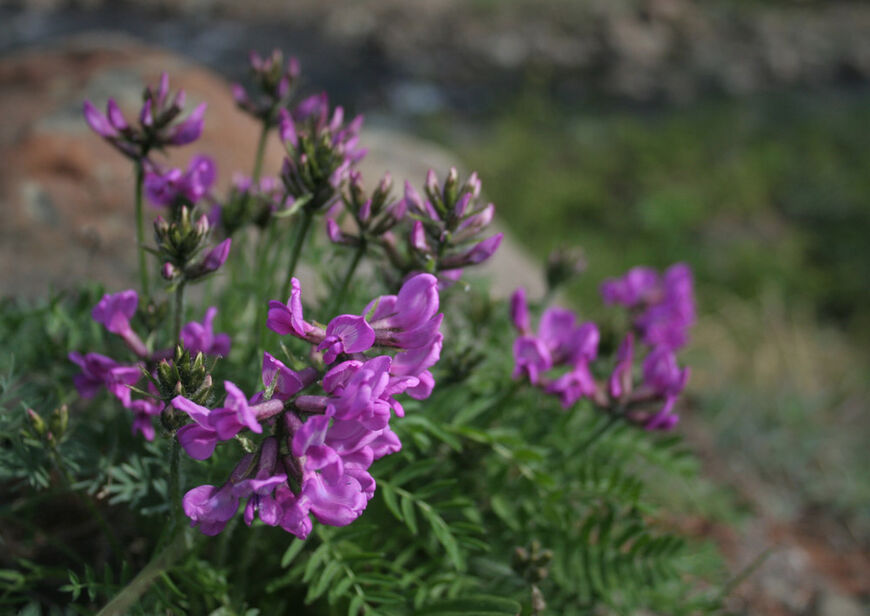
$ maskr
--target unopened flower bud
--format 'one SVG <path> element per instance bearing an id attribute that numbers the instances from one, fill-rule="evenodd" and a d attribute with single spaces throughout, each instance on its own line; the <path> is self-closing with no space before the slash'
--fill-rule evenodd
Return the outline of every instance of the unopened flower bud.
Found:
<path id="1" fill-rule="evenodd" d="M 67 404 L 62 405 L 53 412 L 50 422 L 50 428 L 53 435 L 59 439 L 64 435 L 68 426 L 69 414 Z"/>
<path id="2" fill-rule="evenodd" d="M 27 409 L 27 412 L 30 423 L 37 436 L 44 437 L 47 431 L 47 426 L 45 422 L 37 412 L 32 409 Z"/>
<path id="3" fill-rule="evenodd" d="M 172 280 L 178 276 L 178 270 L 170 262 L 165 262 L 161 269 L 161 273 L 162 277 L 166 280 Z"/>

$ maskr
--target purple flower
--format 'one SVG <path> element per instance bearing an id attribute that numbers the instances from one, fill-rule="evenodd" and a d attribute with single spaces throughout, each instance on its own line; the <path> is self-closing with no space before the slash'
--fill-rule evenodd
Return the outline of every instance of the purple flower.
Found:
<path id="1" fill-rule="evenodd" d="M 617 352 L 617 361 L 608 382 L 610 396 L 618 400 L 631 393 L 633 385 L 632 374 L 634 347 L 634 336 L 629 332 L 621 344 Z"/>
<path id="2" fill-rule="evenodd" d="M 389 295 L 382 296 L 370 302 L 363 311 L 375 333 L 375 344 L 408 349 L 428 346 L 438 334 L 438 330 L 443 319 L 443 314 L 436 314 L 439 306 L 438 280 L 430 274 L 418 274 L 405 281 L 397 296 Z"/>
<path id="3" fill-rule="evenodd" d="M 120 365 L 110 358 L 96 353 L 88 353 L 84 355 L 73 352 L 67 357 L 81 368 L 82 372 L 74 377 L 74 385 L 82 397 L 91 398 L 104 386 L 121 401 L 126 408 L 130 405 L 131 394 L 129 386 L 137 383 L 142 376 L 139 366 L 128 366 Z"/>
<path id="4" fill-rule="evenodd" d="M 319 343 L 325 336 L 325 332 L 304 321 L 301 299 L 301 287 L 297 278 L 291 278 L 291 295 L 286 304 L 274 300 L 269 302 L 269 309 L 267 315 L 267 327 L 278 334 L 285 335 L 291 334 L 310 341 Z M 316 334 L 312 337 L 308 337 L 311 332 Z"/>
<path id="5" fill-rule="evenodd" d="M 89 101 L 84 101 L 83 112 L 86 121 L 92 130 L 129 158 L 140 162 L 146 159 L 151 149 L 188 144 L 198 138 L 202 131 L 206 106 L 204 102 L 196 108 L 186 120 L 178 121 L 185 103 L 185 96 L 183 90 L 178 92 L 174 99 L 170 100 L 168 75 L 164 73 L 157 88 L 149 87 L 145 89 L 143 106 L 137 115 L 139 124 L 135 126 L 126 121 L 116 102 L 109 98 L 105 116 Z"/>
<path id="6" fill-rule="evenodd" d="M 233 492 L 234 485 L 240 481 L 249 473 L 253 460 L 253 454 L 245 454 L 233 471 L 227 483 L 219 488 L 211 485 L 204 485 L 194 488 L 186 493 L 182 500 L 183 509 L 185 514 L 191 521 L 191 527 L 198 527 L 202 533 L 211 536 L 216 535 L 222 531 L 230 519 L 236 514 L 239 504 L 239 498 Z"/>
<path id="7" fill-rule="evenodd" d="M 312 383 L 318 377 L 315 369 L 310 367 L 298 372 L 292 370 L 268 353 L 264 352 L 262 368 L 262 382 L 268 388 L 274 385 L 273 398 L 286 401 Z"/>
<path id="8" fill-rule="evenodd" d="M 633 268 L 622 278 L 609 280 L 602 284 L 601 291 L 606 303 L 611 304 L 617 303 L 637 311 L 634 323 L 644 342 L 651 347 L 664 347 L 674 350 L 684 347 L 688 340 L 688 331 L 695 321 L 695 309 L 691 269 L 685 264 L 679 263 L 668 268 L 662 276 L 650 268 L 640 267 Z"/>
<path id="9" fill-rule="evenodd" d="M 250 405 L 241 390 L 230 381 L 225 381 L 224 385 L 227 393 L 223 406 L 212 410 L 197 404 L 181 396 L 176 396 L 171 402 L 174 408 L 187 414 L 194 423 L 183 426 L 176 433 L 179 442 L 188 454 L 194 459 L 203 460 L 211 457 L 218 441 L 228 440 L 246 428 L 256 433 L 262 433 L 262 427 L 258 421 L 258 411 L 264 411 L 273 414 L 275 410 L 281 411 L 281 401 L 268 401 L 255 405 Z"/>
<path id="10" fill-rule="evenodd" d="M 658 274 L 653 268 L 639 266 L 631 269 L 621 278 L 606 280 L 601 286 L 601 293 L 606 303 L 611 304 L 620 304 L 626 307 L 630 308 L 654 298 L 660 288 L 660 279 Z"/>
<path id="11" fill-rule="evenodd" d="M 134 415 L 132 426 L 132 433 L 140 432 L 146 440 L 151 441 L 155 438 L 155 431 L 152 420 L 153 417 L 160 415 L 164 407 L 162 401 L 145 398 L 132 401 L 129 406 Z"/>
<path id="12" fill-rule="evenodd" d="M 561 376 L 546 386 L 545 391 L 559 396 L 561 403 L 564 408 L 568 408 L 583 397 L 593 397 L 597 390 L 597 385 L 586 363 L 579 363 L 573 367 L 570 371 Z"/>
<path id="13" fill-rule="evenodd" d="M 202 322 L 190 322 L 183 327 L 180 336 L 185 348 L 193 354 L 201 352 L 207 354 L 225 356 L 229 354 L 231 343 L 229 335 L 224 333 L 215 334 L 213 330 L 213 322 L 217 312 L 217 307 L 209 307 Z"/>
<path id="14" fill-rule="evenodd" d="M 543 387 L 546 392 L 558 395 L 563 406 L 567 408 L 583 397 L 594 398 L 598 393 L 598 387 L 588 365 L 596 358 L 600 336 L 597 326 L 590 321 L 578 325 L 575 314 L 568 310 L 552 306 L 543 312 L 536 336 L 533 332 L 524 289 L 517 289 L 512 296 L 510 308 L 512 322 L 520 334 L 514 342 L 513 351 L 515 363 L 513 378 L 527 378 L 531 384 Z M 543 374 L 560 365 L 569 365 L 569 370 L 551 381 Z"/>
<path id="15" fill-rule="evenodd" d="M 216 166 L 212 158 L 202 155 L 192 157 L 186 172 L 176 168 L 170 169 L 162 173 L 154 169 L 147 172 L 144 179 L 144 187 L 146 195 L 153 204 L 160 206 L 173 205 L 181 199 L 195 203 L 204 197 L 210 190 L 216 179 Z"/>
<path id="16" fill-rule="evenodd" d="M 187 414 L 195 422 L 179 428 L 176 434 L 179 442 L 189 456 L 198 460 L 205 460 L 211 456 L 219 439 L 216 431 L 212 426 L 209 419 L 211 411 L 207 408 L 196 404 L 181 396 L 176 396 L 171 402 L 173 407 Z"/>
<path id="17" fill-rule="evenodd" d="M 513 324 L 520 334 L 527 335 L 531 334 L 531 326 L 530 315 L 526 298 L 526 293 L 524 288 L 520 287 L 511 295 L 510 310 L 510 317 Z"/>
<path id="18" fill-rule="evenodd" d="M 92 311 L 92 318 L 106 327 L 111 332 L 121 336 L 130 330 L 130 320 L 135 314 L 138 304 L 138 295 L 133 289 L 113 294 L 105 294 Z"/>
<path id="19" fill-rule="evenodd" d="M 103 324 L 109 331 L 122 337 L 128 347 L 141 358 L 149 358 L 149 351 L 137 334 L 133 331 L 129 321 L 135 314 L 138 303 L 138 296 L 134 290 L 128 290 L 114 294 L 105 294 L 92 311 L 92 318 L 99 323 Z"/>
<path id="20" fill-rule="evenodd" d="M 368 350 L 375 341 L 375 332 L 362 316 L 351 315 L 341 315 L 332 319 L 327 326 L 324 338 L 316 348 L 324 352 L 324 363 L 331 364 L 341 353 L 356 353 Z"/>
<path id="21" fill-rule="evenodd" d="M 540 379 L 540 375 L 553 367 L 553 362 L 546 344 L 538 338 L 531 336 L 520 336 L 514 342 L 513 351 L 515 363 L 513 378 L 518 379 L 526 376 L 531 384 L 536 385 Z"/>

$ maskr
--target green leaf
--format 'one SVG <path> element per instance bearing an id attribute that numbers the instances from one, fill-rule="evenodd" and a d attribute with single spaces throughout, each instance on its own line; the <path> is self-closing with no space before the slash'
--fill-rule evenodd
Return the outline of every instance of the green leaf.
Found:
<path id="1" fill-rule="evenodd" d="M 467 597 L 443 600 L 427 606 L 415 612 L 418 616 L 447 616 L 451 614 L 463 614 L 467 616 L 518 616 L 522 609 L 520 604 L 513 600 L 497 596 L 483 595 L 476 595 Z"/>
<path id="2" fill-rule="evenodd" d="M 402 498 L 401 507 L 405 523 L 414 535 L 418 534 L 418 528 L 416 518 L 414 500 L 409 497 Z"/>
<path id="3" fill-rule="evenodd" d="M 305 541 L 298 539 L 293 540 L 286 550 L 280 562 L 282 568 L 287 568 L 304 548 L 306 544 Z"/>
<path id="4" fill-rule="evenodd" d="M 391 486 L 385 482 L 382 482 L 380 486 L 380 491 L 387 507 L 399 521 L 404 521 L 403 517 L 399 509 L 399 506 L 395 492 Z"/>

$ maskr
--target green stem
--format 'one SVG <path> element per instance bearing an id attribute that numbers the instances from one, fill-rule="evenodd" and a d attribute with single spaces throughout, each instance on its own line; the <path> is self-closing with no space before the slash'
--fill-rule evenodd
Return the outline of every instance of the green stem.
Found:
<path id="1" fill-rule="evenodd" d="M 149 278 L 146 266 L 143 212 L 143 200 L 144 168 L 142 162 L 138 161 L 136 165 L 135 209 L 138 252 L 138 262 L 141 288 L 144 300 L 147 302 L 150 296 L 149 282 Z"/>
<path id="2" fill-rule="evenodd" d="M 290 292 L 291 280 L 294 274 L 305 238 L 309 230 L 313 218 L 313 214 L 310 210 L 303 208 L 302 218 L 300 226 L 298 227 L 287 268 L 287 272 L 283 283 L 280 298 L 284 302 Z"/>
<path id="3" fill-rule="evenodd" d="M 262 128 L 259 136 L 252 175 L 252 187 L 257 186 L 261 175 L 263 161 L 265 152 L 265 148 L 269 131 L 269 125 L 267 122 L 263 122 Z"/>
<path id="4" fill-rule="evenodd" d="M 178 345 L 179 340 L 184 309 L 184 296 L 185 282 L 181 281 L 176 288 L 175 295 L 173 329 L 173 345 Z"/>
<path id="5" fill-rule="evenodd" d="M 171 527 L 174 534 L 179 527 L 179 517 L 182 507 L 180 473 L 180 445 L 177 437 L 173 437 L 170 453 L 170 484 L 169 488 L 171 500 Z"/>
<path id="6" fill-rule="evenodd" d="M 97 616 L 118 616 L 130 613 L 130 608 L 134 606 L 140 598 L 148 589 L 157 577 L 170 568 L 178 558 L 182 556 L 185 550 L 184 533 L 178 533 L 165 549 L 155 555 L 149 563 L 107 604 L 98 612 Z"/>
<path id="7" fill-rule="evenodd" d="M 366 251 L 366 243 L 364 238 L 360 238 L 360 242 L 346 271 L 338 291 L 333 297 L 326 315 L 333 315 L 337 309 L 341 307 L 343 302 L 350 282 L 362 258 Z"/>

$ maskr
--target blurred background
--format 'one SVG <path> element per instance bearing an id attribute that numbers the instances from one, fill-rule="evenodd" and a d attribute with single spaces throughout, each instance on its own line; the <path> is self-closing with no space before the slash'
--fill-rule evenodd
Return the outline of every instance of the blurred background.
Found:
<path id="1" fill-rule="evenodd" d="M 134 103 L 143 85 L 164 70 L 195 99 L 210 101 L 202 149 L 216 156 L 226 184 L 233 168 L 248 170 L 257 130 L 234 108 L 227 83 L 246 79 L 248 49 L 265 53 L 276 47 L 300 59 L 306 93 L 326 89 L 334 102 L 366 115 L 367 131 L 385 165 L 409 160 L 446 161 L 478 172 L 526 269 L 510 266 L 494 276 L 520 285 L 554 248 L 582 246 L 590 268 L 563 297 L 591 318 L 606 318 L 596 291 L 601 281 L 639 263 L 659 267 L 686 260 L 695 270 L 700 317 L 686 360 L 694 370 L 681 429 L 710 479 L 704 494 L 667 484 L 659 487 L 675 516 L 671 523 L 719 545 L 734 572 L 749 572 L 733 586 L 733 610 L 748 614 L 865 615 L 870 605 L 870 310 L 870 5 L 861 2 L 796 0 L 510 0 L 358 1 L 110 0 L 3 0 L 0 14 L 0 294 L 39 297 L 92 275 L 108 285 L 130 277 L 129 170 L 87 129 L 80 116 L 83 97 L 102 105 L 110 94 Z M 275 171 L 281 159 L 277 142 L 269 159 Z"/>

